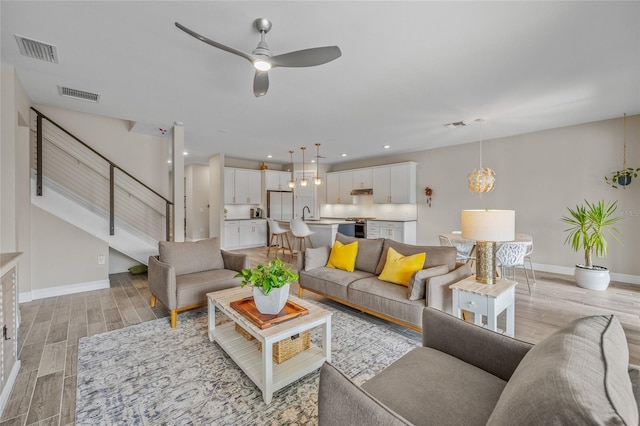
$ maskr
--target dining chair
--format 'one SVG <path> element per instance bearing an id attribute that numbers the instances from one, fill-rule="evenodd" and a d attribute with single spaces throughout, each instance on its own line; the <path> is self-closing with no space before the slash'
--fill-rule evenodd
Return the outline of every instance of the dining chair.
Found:
<path id="1" fill-rule="evenodd" d="M 311 241 L 310 237 L 314 232 L 310 230 L 306 223 L 300 219 L 296 218 L 291 220 L 290 225 L 291 232 L 296 239 L 293 248 L 294 250 L 297 242 L 300 250 L 302 253 L 306 248 L 306 240 L 308 239 L 310 247 L 313 248 L 313 245 Z"/>
<path id="2" fill-rule="evenodd" d="M 455 246 L 457 253 L 456 261 L 462 263 L 475 262 L 475 257 L 471 255 L 471 253 L 474 247 L 474 244 L 460 241 L 451 241 L 447 236 L 443 235 L 439 235 L 440 245 L 443 246 Z"/>
<path id="3" fill-rule="evenodd" d="M 276 250 L 275 255 L 276 259 L 279 251 L 282 250 L 283 257 L 285 254 L 285 250 L 289 250 L 290 260 L 292 255 L 290 243 L 288 237 L 288 231 L 282 228 L 277 221 L 271 218 L 267 218 L 268 223 L 271 234 L 271 238 L 268 250 L 267 257 L 269 257 L 270 251 L 275 241 Z M 284 240 L 286 239 L 286 247 L 285 245 Z"/>
<path id="4" fill-rule="evenodd" d="M 531 272 L 534 284 L 536 284 L 535 272 L 532 265 L 531 255 L 533 251 L 533 237 L 527 234 L 517 233 L 516 236 L 516 240 L 521 241 L 526 241 L 530 243 L 526 254 L 525 255 L 524 260 L 529 262 L 529 268 Z"/>
<path id="5" fill-rule="evenodd" d="M 521 266 L 524 271 L 530 295 L 532 294 L 529 280 L 527 270 L 524 263 L 524 258 L 531 243 L 527 241 L 511 241 L 507 242 L 502 242 L 496 252 L 496 259 L 501 269 L 502 278 L 515 280 L 515 267 Z"/>

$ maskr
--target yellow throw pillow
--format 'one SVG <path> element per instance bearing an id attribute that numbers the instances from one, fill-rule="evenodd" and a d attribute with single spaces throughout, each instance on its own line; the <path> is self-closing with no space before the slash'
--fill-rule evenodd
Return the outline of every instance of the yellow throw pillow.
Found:
<path id="1" fill-rule="evenodd" d="M 346 245 L 338 241 L 335 241 L 326 267 L 344 270 L 349 272 L 353 272 L 355 268 L 355 263 L 358 250 L 358 242 L 356 241 Z"/>
<path id="2" fill-rule="evenodd" d="M 379 279 L 393 283 L 408 286 L 411 276 L 416 272 L 422 269 L 426 258 L 426 253 L 420 253 L 409 256 L 404 256 L 399 253 L 390 247 L 388 250 L 386 261 L 382 272 L 379 277 Z"/>

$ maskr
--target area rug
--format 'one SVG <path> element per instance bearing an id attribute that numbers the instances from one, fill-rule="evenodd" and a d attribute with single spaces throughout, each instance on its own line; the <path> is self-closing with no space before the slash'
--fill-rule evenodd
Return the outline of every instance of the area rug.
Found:
<path id="1" fill-rule="evenodd" d="M 171 330 L 168 319 L 160 319 L 81 339 L 79 345 L 76 402 L 76 425 L 145 425 L 296 425 L 317 424 L 317 398 L 319 369 L 275 393 L 271 404 L 265 406 L 260 390 L 244 374 L 216 343 L 209 341 L 207 333 L 207 310 L 203 308 L 180 314 L 177 328 Z M 358 384 L 364 382 L 420 343 L 418 334 L 355 312 L 351 312 L 322 304 L 323 307 L 332 311 L 332 363 Z M 320 345 L 320 330 L 312 332 L 312 343 Z M 216 321 L 223 322 L 229 320 L 218 311 Z"/>

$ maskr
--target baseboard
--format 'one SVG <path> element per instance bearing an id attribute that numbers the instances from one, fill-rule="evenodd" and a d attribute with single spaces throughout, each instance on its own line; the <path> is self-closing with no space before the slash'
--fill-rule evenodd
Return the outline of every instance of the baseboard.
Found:
<path id="1" fill-rule="evenodd" d="M 33 290 L 29 292 L 19 293 L 19 303 L 23 303 L 39 299 L 72 294 L 95 290 L 106 289 L 110 287 L 110 283 L 108 279 L 107 280 L 103 280 L 59 286 L 42 289 Z"/>
<path id="2" fill-rule="evenodd" d="M 533 267 L 535 271 L 540 271 L 560 274 L 564 275 L 573 276 L 575 267 L 569 267 L 553 265 L 533 263 Z M 610 276 L 612 281 L 620 282 L 624 283 L 640 285 L 640 276 L 636 275 L 615 273 L 610 271 Z"/>
<path id="3" fill-rule="evenodd" d="M 10 395 L 15 383 L 18 374 L 20 369 L 21 364 L 21 360 L 16 360 L 9 375 L 0 395 L 0 417 L 1 417 L 7 404 L 9 400 Z"/>

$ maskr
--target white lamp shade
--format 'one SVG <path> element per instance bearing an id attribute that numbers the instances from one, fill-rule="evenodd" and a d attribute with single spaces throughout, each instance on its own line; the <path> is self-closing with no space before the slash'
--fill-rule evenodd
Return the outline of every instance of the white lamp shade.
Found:
<path id="1" fill-rule="evenodd" d="M 463 210 L 461 213 L 461 225 L 462 237 L 468 239 L 478 241 L 513 241 L 515 238 L 515 210 L 490 210 Z"/>

